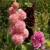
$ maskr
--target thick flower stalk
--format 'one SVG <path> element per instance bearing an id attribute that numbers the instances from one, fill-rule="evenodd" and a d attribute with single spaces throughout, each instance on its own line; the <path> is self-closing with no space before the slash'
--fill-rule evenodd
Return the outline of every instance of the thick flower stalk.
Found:
<path id="1" fill-rule="evenodd" d="M 26 29 L 26 25 L 24 21 L 22 20 L 26 19 L 26 12 L 21 9 L 18 9 L 19 8 L 19 4 L 17 2 L 13 2 L 13 3 L 9 9 L 9 16 L 10 14 L 9 18 L 8 18 L 11 24 L 10 28 L 8 30 L 10 35 L 11 35 L 13 43 L 19 45 L 21 45 L 24 41 L 27 37 L 28 39 L 29 33 L 30 32 Z M 16 10 L 17 8 L 17 11 L 14 10 Z"/>

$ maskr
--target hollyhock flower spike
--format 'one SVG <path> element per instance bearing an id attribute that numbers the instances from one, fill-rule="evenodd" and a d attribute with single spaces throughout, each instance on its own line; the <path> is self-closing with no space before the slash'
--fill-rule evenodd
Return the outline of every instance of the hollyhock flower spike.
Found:
<path id="1" fill-rule="evenodd" d="M 35 31 L 34 36 L 34 38 L 41 42 L 41 44 L 44 44 L 45 43 L 44 34 L 44 33 L 40 31 L 40 28 L 39 28 Z"/>
<path id="2" fill-rule="evenodd" d="M 24 21 L 23 21 L 26 17 L 26 13 L 21 9 L 18 9 L 18 7 L 19 8 L 19 4 L 17 2 L 13 2 L 13 3 L 10 8 L 9 10 L 9 14 L 10 14 L 9 18 L 8 18 L 11 24 L 11 26 L 8 31 L 12 38 L 13 43 L 16 45 L 21 45 L 26 38 L 28 38 L 29 32 L 26 28 L 26 25 Z M 19 10 L 16 11 L 18 12 L 14 11 L 17 9 Z"/>
<path id="3" fill-rule="evenodd" d="M 34 32 L 34 34 L 31 39 L 32 39 L 32 43 L 35 48 L 38 48 L 42 46 L 43 44 L 44 46 L 45 41 L 43 32 L 41 32 L 39 28 Z"/>
<path id="4" fill-rule="evenodd" d="M 18 9 L 19 7 L 19 3 L 15 2 L 14 1 L 12 5 L 11 5 L 14 9 Z"/>
<path id="5" fill-rule="evenodd" d="M 19 45 L 23 43 L 24 39 L 23 40 L 23 36 L 19 35 L 14 35 L 13 37 L 12 35 L 12 40 L 14 43 L 15 44 Z"/>
<path id="6" fill-rule="evenodd" d="M 16 12 L 19 20 L 23 20 L 26 19 L 26 14 L 22 9 L 18 9 L 18 11 Z"/>
<path id="7" fill-rule="evenodd" d="M 32 6 L 28 7 L 26 7 L 25 11 L 27 15 L 27 18 L 24 20 L 26 24 L 26 27 L 29 31 L 29 35 L 27 39 L 24 41 L 29 42 L 29 39 L 30 41 L 32 34 L 33 36 L 33 30 L 29 27 L 33 27 L 35 22 L 34 13 L 35 5 L 33 4 Z"/>
<path id="8" fill-rule="evenodd" d="M 34 13 L 35 6 L 34 3 L 31 7 L 27 7 L 25 10 L 26 14 L 27 14 L 27 18 L 25 19 L 26 25 L 30 26 L 28 27 L 33 27 L 35 22 Z"/>

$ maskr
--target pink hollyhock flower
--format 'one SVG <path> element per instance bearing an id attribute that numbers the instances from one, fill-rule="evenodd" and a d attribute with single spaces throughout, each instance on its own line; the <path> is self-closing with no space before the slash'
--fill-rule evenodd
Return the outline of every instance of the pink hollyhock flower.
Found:
<path id="1" fill-rule="evenodd" d="M 23 43 L 24 39 L 23 40 L 23 36 L 19 35 L 14 35 L 13 37 L 12 35 L 12 40 L 14 43 L 15 44 L 19 45 Z"/>
<path id="2" fill-rule="evenodd" d="M 43 46 L 45 42 L 45 41 L 44 37 L 43 39 L 42 37 L 41 41 L 40 41 Z"/>
<path id="3" fill-rule="evenodd" d="M 18 11 L 16 12 L 19 19 L 19 20 L 23 20 L 26 19 L 26 14 L 22 9 L 18 9 Z"/>
<path id="4" fill-rule="evenodd" d="M 34 47 L 35 46 L 35 48 L 38 48 L 41 47 L 44 44 L 44 34 L 42 32 L 39 31 L 36 31 L 32 37 L 32 42 Z M 36 47 L 37 45 L 38 47 Z M 36 43 L 37 43 L 37 44 Z M 35 44 L 36 44 L 36 45 Z"/>
<path id="5" fill-rule="evenodd" d="M 16 32 L 14 28 L 14 26 L 11 26 L 8 31 L 11 36 L 13 36 Z"/>
<path id="6" fill-rule="evenodd" d="M 38 31 L 34 33 L 34 38 L 35 38 L 40 41 L 43 37 L 44 39 L 44 34 L 42 32 Z"/>
<path id="7" fill-rule="evenodd" d="M 25 28 L 21 34 L 24 38 L 28 38 L 29 34 L 29 31 Z"/>
<path id="8" fill-rule="evenodd" d="M 40 47 L 41 47 L 41 43 L 35 39 L 32 41 L 32 44 L 36 50 L 37 49 Z"/>
<path id="9" fill-rule="evenodd" d="M 9 21 L 10 19 L 11 24 L 15 24 L 18 19 L 18 18 L 17 14 L 13 14 L 9 16 Z"/>
<path id="10" fill-rule="evenodd" d="M 15 24 L 15 29 L 19 31 L 17 32 L 22 32 L 23 30 L 26 26 L 25 22 L 23 21 L 18 20 Z"/>
<path id="11" fill-rule="evenodd" d="M 11 7 L 9 9 L 9 15 L 13 14 L 14 13 L 15 13 L 14 9 L 15 8 Z"/>
<path id="12" fill-rule="evenodd" d="M 17 8 L 18 9 L 19 7 L 19 3 L 15 2 L 12 3 L 14 4 L 10 5 L 15 9 Z"/>

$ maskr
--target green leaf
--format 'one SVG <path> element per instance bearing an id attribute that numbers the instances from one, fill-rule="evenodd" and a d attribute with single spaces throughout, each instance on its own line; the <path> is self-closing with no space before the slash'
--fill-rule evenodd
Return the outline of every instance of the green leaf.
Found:
<path id="1" fill-rule="evenodd" d="M 32 5 L 32 3 L 30 2 L 26 2 L 25 5 L 29 7 L 33 6 Z"/>

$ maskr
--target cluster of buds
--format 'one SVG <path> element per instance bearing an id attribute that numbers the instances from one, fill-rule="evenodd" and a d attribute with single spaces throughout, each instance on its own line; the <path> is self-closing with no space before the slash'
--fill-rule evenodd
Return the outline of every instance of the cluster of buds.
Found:
<path id="1" fill-rule="evenodd" d="M 28 38 L 29 32 L 26 28 L 26 23 L 25 25 L 24 19 L 26 19 L 26 13 L 21 9 L 19 9 L 19 4 L 17 2 L 13 2 L 13 3 L 9 9 L 9 13 L 10 17 L 9 15 L 9 20 L 11 24 L 11 25 L 8 31 L 9 31 L 10 36 L 11 35 L 13 43 L 19 45 L 21 45 L 26 38 Z M 16 10 L 17 10 L 17 11 L 16 12 Z"/>

